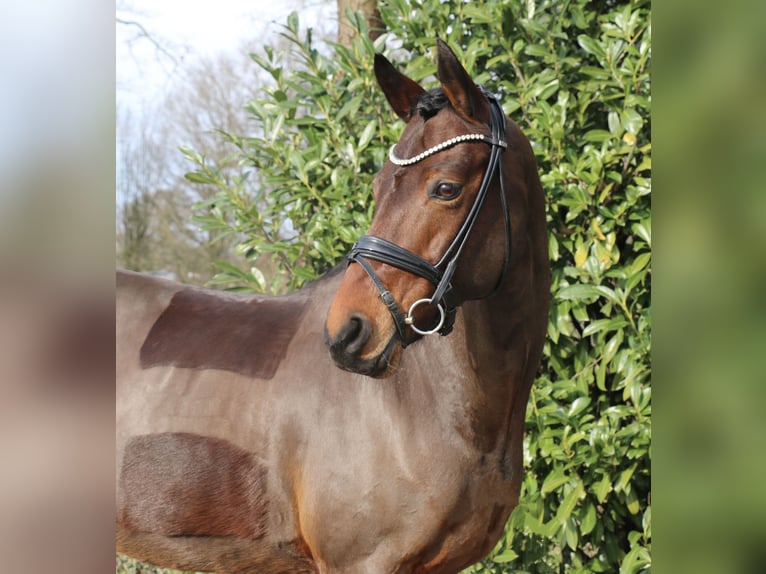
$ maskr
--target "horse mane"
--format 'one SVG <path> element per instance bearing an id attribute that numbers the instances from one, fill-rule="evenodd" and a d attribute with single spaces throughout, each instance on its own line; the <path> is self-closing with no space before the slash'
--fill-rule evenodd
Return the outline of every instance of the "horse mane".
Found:
<path id="1" fill-rule="evenodd" d="M 449 101 L 444 91 L 441 87 L 436 87 L 425 91 L 420 97 L 416 105 L 416 111 L 422 116 L 425 121 L 437 114 L 442 109 L 449 105 Z"/>

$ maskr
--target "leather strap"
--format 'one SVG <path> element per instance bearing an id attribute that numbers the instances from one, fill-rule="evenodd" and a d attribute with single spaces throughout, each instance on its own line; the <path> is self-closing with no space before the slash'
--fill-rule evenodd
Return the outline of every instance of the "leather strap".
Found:
<path id="1" fill-rule="evenodd" d="M 384 286 L 371 266 L 360 254 L 355 254 L 353 251 L 348 257 L 349 260 L 360 264 L 367 273 L 377 288 L 381 299 L 386 306 L 393 317 L 395 326 L 403 348 L 407 346 L 406 325 L 405 318 L 400 309 L 395 299 L 388 289 Z"/>
<path id="2" fill-rule="evenodd" d="M 436 286 L 431 299 L 432 304 L 441 304 L 445 311 L 445 320 L 438 334 L 447 336 L 452 330 L 457 310 L 457 302 L 451 282 L 459 259 L 477 219 L 495 175 L 498 175 L 506 239 L 506 245 L 502 272 L 492 293 L 496 292 L 506 277 L 511 257 L 511 224 L 507 198 L 505 193 L 500 156 L 507 145 L 505 141 L 505 116 L 500 105 L 494 96 L 485 91 L 490 103 L 490 126 L 493 138 L 482 139 L 492 147 L 488 165 L 473 204 L 455 237 L 436 264 L 432 264 L 421 257 L 385 239 L 371 235 L 364 235 L 357 240 L 348 257 L 349 261 L 360 263 L 370 277 L 380 293 L 380 297 L 391 313 L 403 347 L 407 346 L 406 330 L 408 322 L 395 300 L 366 259 L 372 259 L 424 278 Z"/>

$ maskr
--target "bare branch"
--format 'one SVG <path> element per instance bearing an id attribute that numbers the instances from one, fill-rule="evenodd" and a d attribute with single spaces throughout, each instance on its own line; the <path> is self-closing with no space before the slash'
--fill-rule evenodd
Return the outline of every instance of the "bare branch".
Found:
<path id="1" fill-rule="evenodd" d="M 176 57 L 159 43 L 146 29 L 140 22 L 134 20 L 130 20 L 118 17 L 116 17 L 116 22 L 123 25 L 138 28 L 138 38 L 144 38 L 151 42 L 155 49 L 170 59 L 174 65 L 178 65 L 179 63 Z"/>

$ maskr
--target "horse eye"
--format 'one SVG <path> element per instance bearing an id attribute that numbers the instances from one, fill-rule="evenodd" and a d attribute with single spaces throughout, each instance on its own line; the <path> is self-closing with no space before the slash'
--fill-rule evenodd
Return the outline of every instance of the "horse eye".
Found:
<path id="1" fill-rule="evenodd" d="M 434 197 L 441 200 L 451 200 L 457 198 L 460 194 L 462 190 L 462 186 L 458 184 L 445 182 L 441 182 L 436 185 L 431 194 Z"/>

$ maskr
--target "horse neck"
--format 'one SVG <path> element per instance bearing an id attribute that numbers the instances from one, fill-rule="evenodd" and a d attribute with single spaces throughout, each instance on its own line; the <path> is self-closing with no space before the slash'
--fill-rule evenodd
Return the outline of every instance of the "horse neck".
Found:
<path id="1" fill-rule="evenodd" d="M 525 158 L 508 159 L 504 166 L 512 233 L 511 243 L 512 253 L 511 263 L 501 285 L 488 297 L 466 302 L 462 305 L 451 352 L 458 353 L 463 349 L 475 381 L 475 385 L 464 385 L 456 391 L 462 396 L 454 398 L 463 402 L 482 423 L 476 424 L 477 432 L 483 432 L 489 442 L 501 434 L 508 438 L 510 433 L 518 438 L 522 432 L 525 407 L 542 350 L 547 323 L 550 276 L 547 254 L 547 230 L 542 190 L 536 175 L 536 164 L 527 143 Z"/>
<path id="2" fill-rule="evenodd" d="M 508 316 L 509 311 L 501 301 L 493 303 L 488 300 L 468 302 L 460 308 L 453 333 L 445 337 L 434 335 L 425 338 L 405 350 L 401 372 L 402 378 L 398 382 L 412 410 L 412 416 L 421 419 L 425 411 L 431 413 L 429 425 L 438 425 L 444 433 L 454 429 L 469 442 L 485 453 L 498 448 L 505 448 L 519 401 L 522 407 L 526 405 L 526 393 L 519 394 L 520 388 L 524 386 L 526 358 L 526 345 L 524 339 L 514 340 L 512 336 L 517 327 L 508 324 L 500 316 Z M 518 326 L 518 320 L 512 316 L 511 323 Z"/>
<path id="3" fill-rule="evenodd" d="M 538 169 L 530 144 L 514 122 L 508 121 L 506 136 L 512 153 L 504 154 L 503 165 L 504 190 L 511 232 L 510 244 L 504 247 L 510 255 L 510 264 L 496 290 L 486 298 L 466 302 L 463 307 L 467 344 L 476 361 L 478 368 L 502 378 L 523 376 L 525 386 L 531 385 L 531 375 L 526 372 L 526 362 L 531 358 L 535 364 L 539 361 L 546 330 L 550 292 L 550 274 L 548 256 L 548 237 L 543 190 L 537 173 Z"/>

